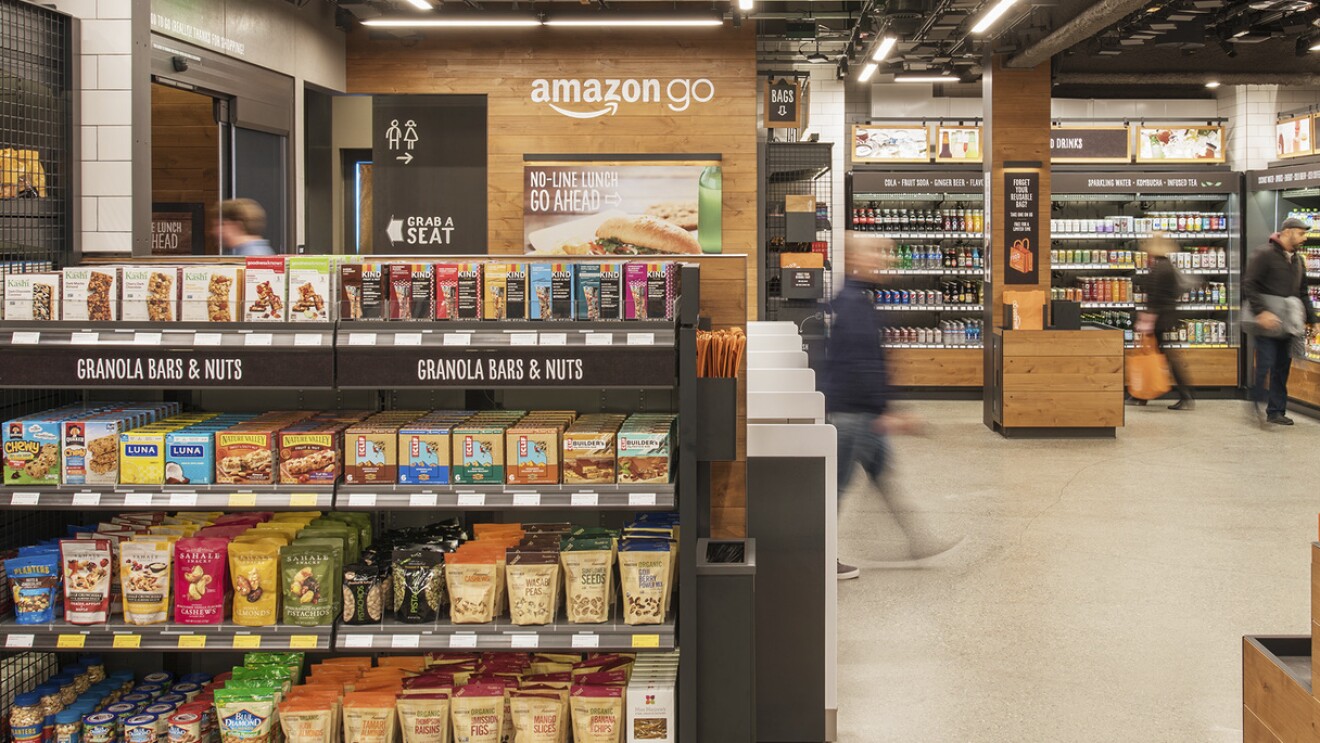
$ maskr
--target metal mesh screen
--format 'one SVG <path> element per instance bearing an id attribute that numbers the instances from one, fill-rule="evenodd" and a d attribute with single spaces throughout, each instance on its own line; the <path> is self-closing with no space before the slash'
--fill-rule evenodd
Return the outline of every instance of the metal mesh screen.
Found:
<path id="1" fill-rule="evenodd" d="M 21 0 L 0 0 L 0 274 L 53 270 L 72 260 L 74 182 L 77 164 L 73 158 L 72 92 L 74 63 L 72 41 L 75 22 L 67 16 Z M 0 653 L 0 710 L 9 710 L 15 695 L 31 689 L 56 671 L 57 659 L 53 653 Z M 0 553 L 59 533 L 68 519 L 54 512 L 0 512 Z M 35 389 L 0 391 L 0 421 L 67 401 L 71 394 Z M 0 741 L 10 740 L 8 725 L 0 725 Z M 0 580 L 0 589 L 8 594 L 7 582 Z"/>
<path id="2" fill-rule="evenodd" d="M 832 214 L 833 199 L 831 174 L 832 154 L 830 144 L 798 142 L 768 142 L 766 148 L 765 237 L 763 275 L 765 283 L 765 320 L 796 319 L 815 310 L 820 300 L 784 298 L 782 291 L 781 253 L 822 252 L 825 260 L 823 298 L 831 297 L 832 225 L 837 215 Z M 811 242 L 789 242 L 787 236 L 786 197 L 791 195 L 814 196 L 817 205 L 815 239 Z"/>

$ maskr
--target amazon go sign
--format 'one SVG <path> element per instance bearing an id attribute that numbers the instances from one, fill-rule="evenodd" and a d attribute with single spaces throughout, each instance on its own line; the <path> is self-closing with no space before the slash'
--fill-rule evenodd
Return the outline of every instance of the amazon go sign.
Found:
<path id="1" fill-rule="evenodd" d="M 709 103 L 715 95 L 714 84 L 707 78 L 693 79 L 673 79 L 663 82 L 658 79 L 537 79 L 532 83 L 531 102 L 538 104 L 547 104 L 558 113 L 573 118 L 588 119 L 617 113 L 621 104 L 662 103 L 673 112 L 685 112 L 695 105 Z"/>

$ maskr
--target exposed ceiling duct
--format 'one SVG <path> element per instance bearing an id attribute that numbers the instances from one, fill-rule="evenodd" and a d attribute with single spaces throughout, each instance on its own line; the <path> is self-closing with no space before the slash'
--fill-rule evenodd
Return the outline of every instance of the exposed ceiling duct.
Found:
<path id="1" fill-rule="evenodd" d="M 1004 66 L 1012 68 L 1032 68 L 1047 62 L 1057 54 L 1089 39 L 1147 4 L 1147 0 L 1100 0 L 1040 40 L 1009 59 Z"/>

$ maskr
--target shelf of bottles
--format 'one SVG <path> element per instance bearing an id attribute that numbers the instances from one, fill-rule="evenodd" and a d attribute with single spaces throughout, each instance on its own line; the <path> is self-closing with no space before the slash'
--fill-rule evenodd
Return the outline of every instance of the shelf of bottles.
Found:
<path id="1" fill-rule="evenodd" d="M 1136 346 L 1137 314 L 1146 309 L 1144 282 L 1150 275 L 1152 262 L 1144 241 L 1157 236 L 1170 238 L 1178 248 L 1168 256 L 1188 288 L 1177 305 L 1178 322 L 1163 341 L 1177 348 L 1228 348 L 1237 346 L 1236 309 L 1238 298 L 1239 261 L 1234 234 L 1233 196 L 1198 193 L 1192 206 L 1188 195 L 1106 194 L 1068 194 L 1056 199 L 1051 224 L 1051 298 L 1081 302 L 1083 320 L 1123 329 L 1128 347 Z M 1314 270 L 1320 275 L 1320 248 Z"/>

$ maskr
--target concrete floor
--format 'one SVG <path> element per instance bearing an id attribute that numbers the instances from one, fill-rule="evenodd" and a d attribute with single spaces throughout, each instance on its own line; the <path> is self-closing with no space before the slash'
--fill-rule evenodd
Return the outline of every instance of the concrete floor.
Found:
<path id="1" fill-rule="evenodd" d="M 1131 408 L 1116 440 L 1005 440 L 982 427 L 980 402 L 925 402 L 904 404 L 931 424 L 926 435 L 894 439 L 893 489 L 942 537 L 965 539 L 951 551 L 916 569 L 892 566 L 904 556 L 904 540 L 884 502 L 857 477 L 841 508 L 840 557 L 862 567 L 862 578 L 839 585 L 839 735 L 842 743 L 992 743 L 1241 742 L 1241 635 L 1309 633 L 1309 544 L 1317 538 L 1320 485 L 1320 424 L 1299 415 L 1294 428 L 1263 431 L 1247 424 L 1240 401 L 1204 401 L 1193 413 Z"/>

